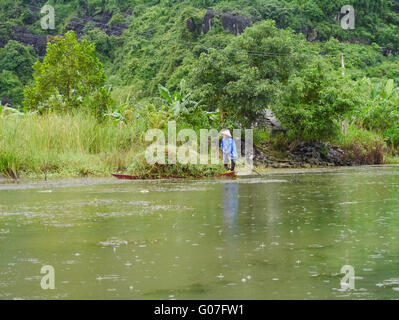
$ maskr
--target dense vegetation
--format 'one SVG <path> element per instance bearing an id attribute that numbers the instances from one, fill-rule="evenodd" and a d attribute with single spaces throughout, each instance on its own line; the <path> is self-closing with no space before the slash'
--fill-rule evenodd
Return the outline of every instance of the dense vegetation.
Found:
<path id="1" fill-rule="evenodd" d="M 0 171 L 14 176 L 21 172 L 58 172 L 64 163 L 80 163 L 73 166 L 76 172 L 90 171 L 89 158 L 102 173 L 112 170 L 148 171 L 138 160 L 144 148 L 143 135 L 148 128 L 167 130 L 168 121 L 177 120 L 179 128 L 233 128 L 256 127 L 255 141 L 269 138 L 259 120 L 267 107 L 271 108 L 289 132 L 286 140 L 323 140 L 339 144 L 356 157 L 365 157 L 369 152 L 383 151 L 395 158 L 399 145 L 399 57 L 399 2 L 383 0 L 349 0 L 355 9 L 356 25 L 355 30 L 343 30 L 340 25 L 340 8 L 349 1 L 305 0 L 192 0 L 188 1 L 170 0 L 153 1 L 137 0 L 72 0 L 54 1 L 3 0 L 0 4 L 0 131 Z M 85 130 L 85 138 L 74 146 L 61 151 L 62 125 L 58 136 L 41 137 L 45 130 L 40 127 L 50 121 L 62 122 L 63 116 L 73 128 Z M 241 35 L 227 30 L 220 16 L 222 11 L 237 14 L 250 24 Z M 40 9 L 45 3 L 55 6 L 56 30 L 41 30 Z M 217 12 L 210 30 L 203 31 L 202 21 L 209 8 Z M 30 142 L 41 141 L 35 148 L 37 156 L 29 156 L 30 149 L 25 147 L 27 137 L 32 137 Z M 347 135 L 343 136 L 340 130 L 342 119 L 349 124 Z M 183 174 L 191 174 L 197 169 L 188 167 L 172 170 L 184 170 Z M 345 75 L 341 67 L 341 54 L 345 54 Z M 42 48 L 48 39 L 47 54 Z M 105 141 L 93 143 L 99 136 Z M 98 165 L 105 158 L 106 166 Z"/>

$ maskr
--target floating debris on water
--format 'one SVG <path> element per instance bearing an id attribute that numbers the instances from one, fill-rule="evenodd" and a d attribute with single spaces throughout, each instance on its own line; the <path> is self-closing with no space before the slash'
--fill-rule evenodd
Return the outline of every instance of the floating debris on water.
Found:
<path id="1" fill-rule="evenodd" d="M 127 245 L 128 243 L 128 241 L 124 240 L 120 240 L 114 239 L 112 240 L 111 240 L 99 242 L 99 245 L 104 246 L 109 246 L 118 247 L 122 245 Z"/>
<path id="2" fill-rule="evenodd" d="M 357 204 L 360 202 L 355 201 L 353 202 L 343 202 L 338 204 L 343 205 L 348 205 L 353 204 Z"/>
<path id="3" fill-rule="evenodd" d="M 319 244 L 311 244 L 313 245 L 309 245 L 308 247 L 313 249 L 317 249 L 324 248 L 324 246 Z"/>

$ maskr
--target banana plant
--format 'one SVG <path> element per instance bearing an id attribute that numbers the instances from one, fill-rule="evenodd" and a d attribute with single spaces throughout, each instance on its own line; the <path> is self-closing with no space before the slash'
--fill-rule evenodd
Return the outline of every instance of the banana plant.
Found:
<path id="1" fill-rule="evenodd" d="M 395 85 L 394 80 L 390 79 L 384 84 L 380 82 L 376 84 L 373 88 L 371 92 L 371 97 L 374 101 L 386 103 L 391 104 L 397 104 L 399 101 L 399 87 L 395 87 Z"/>
<path id="2" fill-rule="evenodd" d="M 390 129 L 398 127 L 399 119 L 399 89 L 395 84 L 394 80 L 390 79 L 384 82 L 380 82 L 373 85 L 370 79 L 363 79 L 364 83 L 371 88 L 369 98 L 369 100 L 359 111 L 356 116 L 367 129 L 376 131 L 384 134 L 384 136 L 389 136 L 392 134 L 387 134 Z"/>
<path id="3" fill-rule="evenodd" d="M 179 91 L 175 91 L 173 94 L 165 87 L 160 84 L 159 87 L 159 91 L 163 101 L 173 113 L 176 117 L 182 114 L 188 114 L 197 107 L 200 103 L 195 101 L 191 99 L 191 93 L 187 93 L 186 85 L 184 78 L 180 83 Z"/>
<path id="4" fill-rule="evenodd" d="M 125 123 L 132 119 L 128 118 L 131 116 L 132 112 L 128 103 L 124 103 L 109 109 L 107 113 L 104 114 L 104 117 L 108 118 L 118 123 L 124 122 Z"/>

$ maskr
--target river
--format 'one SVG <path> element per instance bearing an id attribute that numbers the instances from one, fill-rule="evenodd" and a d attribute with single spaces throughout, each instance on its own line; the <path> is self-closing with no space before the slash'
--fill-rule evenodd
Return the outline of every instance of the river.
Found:
<path id="1" fill-rule="evenodd" d="M 121 181 L 109 179 L 67 180 L 43 183 L 11 184 L 0 184 L 0 299 L 398 299 L 399 293 L 399 167 L 387 166 L 312 172 L 288 172 L 257 177 L 241 177 L 236 180 L 205 179 L 199 180 Z M 41 268 L 46 265 L 54 267 L 55 289 L 44 290 L 41 285 Z M 341 269 L 345 264 L 353 268 L 353 289 L 347 290 L 341 286 Z"/>

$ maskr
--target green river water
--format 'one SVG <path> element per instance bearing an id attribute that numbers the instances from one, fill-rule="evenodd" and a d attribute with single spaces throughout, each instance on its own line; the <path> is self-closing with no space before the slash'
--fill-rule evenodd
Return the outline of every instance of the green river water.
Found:
<path id="1" fill-rule="evenodd" d="M 0 184 L 0 299 L 395 299 L 399 297 L 399 167 L 366 167 L 317 172 L 272 174 L 261 177 L 242 177 L 236 180 L 218 180 L 214 179 L 162 181 L 121 181 L 110 179 L 84 179 L 22 184 Z M 345 265 L 353 266 L 355 273 L 355 290 L 341 290 L 341 268 Z M 43 290 L 40 284 L 43 276 L 40 272 L 43 265 L 52 265 L 55 271 L 55 289 Z"/>

